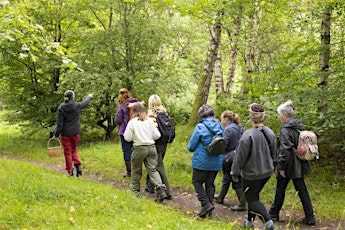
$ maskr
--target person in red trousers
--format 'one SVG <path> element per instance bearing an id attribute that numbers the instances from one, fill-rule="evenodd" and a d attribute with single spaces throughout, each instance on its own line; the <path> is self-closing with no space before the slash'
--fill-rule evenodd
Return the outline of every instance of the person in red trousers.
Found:
<path id="1" fill-rule="evenodd" d="M 77 151 L 77 147 L 80 136 L 81 131 L 80 120 L 80 114 L 82 110 L 87 107 L 89 103 L 93 96 L 94 95 L 90 94 L 81 102 L 75 102 L 75 93 L 71 90 L 67 90 L 64 94 L 64 102 L 59 106 L 57 120 L 57 126 L 53 138 L 60 137 L 61 135 L 61 141 L 64 149 L 64 153 L 66 165 L 66 170 L 69 176 L 73 176 L 73 170 L 74 172 L 73 163 L 76 169 L 76 176 L 78 177 L 82 175 L 81 162 L 78 155 Z"/>

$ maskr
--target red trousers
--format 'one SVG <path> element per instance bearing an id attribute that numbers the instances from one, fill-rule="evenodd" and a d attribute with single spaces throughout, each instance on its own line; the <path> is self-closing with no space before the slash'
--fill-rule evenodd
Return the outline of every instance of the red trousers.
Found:
<path id="1" fill-rule="evenodd" d="M 66 170 L 69 172 L 73 172 L 73 162 L 74 164 L 75 165 L 81 165 L 81 163 L 78 156 L 77 149 L 78 142 L 80 138 L 80 135 L 76 135 L 74 136 L 61 136 L 61 139 L 64 150 L 65 161 L 66 163 Z"/>

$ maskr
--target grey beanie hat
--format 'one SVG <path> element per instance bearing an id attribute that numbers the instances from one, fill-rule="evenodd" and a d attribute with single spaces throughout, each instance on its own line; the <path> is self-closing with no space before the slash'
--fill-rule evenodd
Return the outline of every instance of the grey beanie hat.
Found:
<path id="1" fill-rule="evenodd" d="M 199 108 L 198 113 L 199 118 L 202 118 L 210 116 L 214 116 L 214 110 L 212 106 L 205 104 L 203 105 Z"/>

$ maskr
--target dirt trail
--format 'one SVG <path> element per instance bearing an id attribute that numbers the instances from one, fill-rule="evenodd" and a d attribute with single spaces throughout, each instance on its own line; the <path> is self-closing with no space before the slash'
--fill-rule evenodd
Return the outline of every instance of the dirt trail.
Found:
<path id="1" fill-rule="evenodd" d="M 314 226 L 309 226 L 305 225 L 300 222 L 303 217 L 303 213 L 295 211 L 294 212 L 282 211 L 280 215 L 280 221 L 276 221 L 275 224 L 279 226 L 279 229 L 298 229 L 302 230 L 306 229 L 321 230 L 338 230 L 345 228 L 345 223 L 336 222 L 317 218 L 317 224 Z M 194 191 L 179 187 L 171 187 L 172 200 L 165 200 L 162 205 L 166 205 L 173 206 L 178 211 L 182 212 L 186 215 L 197 218 L 197 214 L 200 209 L 200 204 L 196 197 L 196 195 Z M 227 220 L 234 223 L 235 222 L 240 225 L 245 221 L 247 214 L 246 212 L 235 212 L 230 210 L 230 207 L 237 203 L 237 200 L 225 199 L 224 204 L 223 205 L 215 204 L 215 208 L 213 212 L 213 218 L 218 219 Z M 129 187 L 130 179 L 125 179 L 118 181 L 114 179 L 106 179 L 101 177 L 101 175 L 96 175 L 88 174 L 86 170 L 84 170 L 82 178 L 102 183 L 112 184 L 113 187 L 117 189 L 125 189 Z M 21 158 L 21 157 L 6 155 L 0 153 L 0 157 L 3 158 L 28 162 L 58 172 L 65 174 L 64 165 L 58 164 L 51 164 L 44 162 Z M 264 226 L 258 218 L 254 221 L 254 226 L 259 229 L 264 229 Z M 149 194 L 142 190 L 141 194 L 146 197 L 153 200 L 155 199 L 155 194 Z"/>

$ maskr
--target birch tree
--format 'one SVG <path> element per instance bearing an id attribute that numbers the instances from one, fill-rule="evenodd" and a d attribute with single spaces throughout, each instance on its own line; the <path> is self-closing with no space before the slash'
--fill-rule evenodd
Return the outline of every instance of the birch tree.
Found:
<path id="1" fill-rule="evenodd" d="M 209 31 L 210 33 L 210 37 L 208 49 L 204 66 L 200 78 L 198 82 L 198 87 L 195 96 L 195 100 L 194 100 L 192 112 L 190 117 L 188 123 L 191 126 L 195 125 L 198 121 L 198 117 L 197 114 L 199 109 L 202 105 L 207 103 L 210 87 L 211 82 L 214 70 L 215 62 L 217 58 L 218 50 L 220 44 L 221 32 L 221 27 L 222 29 L 221 22 L 222 12 L 218 11 L 212 24 Z"/>
<path id="2" fill-rule="evenodd" d="M 318 108 L 321 112 L 325 113 L 327 111 L 328 103 L 327 99 L 328 99 L 325 95 L 326 92 L 328 87 L 328 79 L 330 74 L 329 70 L 330 66 L 329 67 L 330 56 L 331 50 L 330 52 L 331 36 L 331 20 L 332 10 L 331 6 L 327 6 L 323 12 L 322 14 L 321 25 L 321 32 L 320 37 L 321 39 L 319 68 L 320 74 L 318 80 L 318 84 L 320 92 L 320 105 L 319 103 Z"/>

